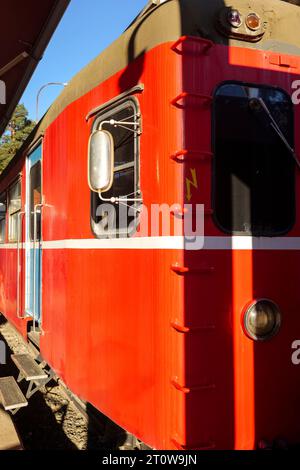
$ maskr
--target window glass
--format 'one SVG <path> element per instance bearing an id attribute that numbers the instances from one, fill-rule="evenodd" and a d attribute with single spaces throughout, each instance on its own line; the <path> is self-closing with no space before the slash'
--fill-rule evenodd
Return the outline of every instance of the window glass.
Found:
<path id="1" fill-rule="evenodd" d="M 0 196 L 0 243 L 4 243 L 5 242 L 6 222 L 6 193 L 2 193 Z"/>
<path id="2" fill-rule="evenodd" d="M 41 203 L 41 163 L 39 160 L 30 170 L 30 236 L 31 240 L 34 240 L 34 210 L 36 205 Z M 37 211 L 36 216 L 36 225 L 37 223 L 36 230 L 37 240 L 41 239 L 40 238 L 41 227 L 41 222 L 40 211 Z"/>
<path id="3" fill-rule="evenodd" d="M 109 131 L 113 136 L 114 141 L 115 161 L 115 168 L 123 164 L 130 162 L 134 162 L 134 142 L 135 138 L 134 133 L 130 130 L 130 126 L 123 125 L 129 129 L 119 126 L 115 127 L 109 124 L 105 124 L 101 127 L 105 130 Z M 124 108 L 119 111 L 112 114 L 108 119 L 113 119 L 117 121 L 124 121 L 133 122 L 135 118 L 135 110 L 132 103 L 128 103 Z"/>
<path id="4" fill-rule="evenodd" d="M 273 236 L 287 232 L 293 226 L 295 215 L 295 163 L 293 157 L 284 140 L 294 149 L 294 134 L 293 107 L 290 97 L 282 91 L 274 88 L 232 83 L 220 86 L 215 95 L 214 110 L 215 159 L 214 166 L 214 192 L 213 197 L 214 213 L 217 224 L 226 232 L 241 234 L 252 234 L 258 236 Z M 280 130 L 279 134 L 274 127 L 274 121 Z M 285 138 L 279 136 L 280 131 Z"/>
<path id="5" fill-rule="evenodd" d="M 18 215 L 21 210 L 21 182 L 20 180 L 11 187 L 8 194 L 9 196 L 9 241 L 17 241 L 18 237 Z"/>
<path id="6" fill-rule="evenodd" d="M 106 199 L 113 197 L 117 197 L 140 198 L 139 189 L 138 158 L 138 138 L 136 133 L 132 132 L 133 126 L 123 125 L 115 127 L 109 124 L 103 124 L 102 128 L 108 131 L 112 134 L 114 141 L 115 162 L 114 163 L 114 177 L 113 184 L 110 190 L 102 193 L 102 197 Z M 137 202 L 127 201 L 112 204 L 115 210 L 113 214 L 114 219 L 108 217 L 107 206 L 108 202 L 101 201 L 97 193 L 91 192 L 92 202 L 92 228 L 95 234 L 100 237 L 114 235 L 120 237 L 126 237 L 130 235 L 130 228 L 137 219 Z M 101 122 L 112 119 L 117 121 L 132 122 L 138 122 L 137 110 L 134 102 L 130 100 L 120 105 L 99 117 L 96 122 L 96 128 L 99 128 Z"/>

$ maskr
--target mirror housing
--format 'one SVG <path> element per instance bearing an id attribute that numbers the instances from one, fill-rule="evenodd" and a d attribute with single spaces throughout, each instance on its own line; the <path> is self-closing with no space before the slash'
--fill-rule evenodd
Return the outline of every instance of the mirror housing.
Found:
<path id="1" fill-rule="evenodd" d="M 96 130 L 90 136 L 88 148 L 88 183 L 91 190 L 98 193 L 108 191 L 111 187 L 113 183 L 114 157 L 114 143 L 112 134 L 105 130 Z"/>

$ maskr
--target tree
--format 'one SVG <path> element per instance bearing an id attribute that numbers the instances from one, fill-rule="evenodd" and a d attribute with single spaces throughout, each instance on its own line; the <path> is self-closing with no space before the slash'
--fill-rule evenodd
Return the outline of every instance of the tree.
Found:
<path id="1" fill-rule="evenodd" d="M 36 123 L 28 119 L 28 112 L 23 104 L 19 104 L 16 108 L 12 117 L 8 125 L 6 130 L 0 140 L 0 173 L 2 172 L 11 160 L 15 155 L 17 151 L 29 135 L 34 127 Z"/>

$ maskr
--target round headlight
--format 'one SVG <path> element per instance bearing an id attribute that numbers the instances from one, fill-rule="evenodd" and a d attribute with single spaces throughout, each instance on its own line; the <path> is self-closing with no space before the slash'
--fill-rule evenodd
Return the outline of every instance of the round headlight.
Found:
<path id="1" fill-rule="evenodd" d="M 273 302 L 269 300 L 265 299 L 261 299 L 252 303 L 246 310 L 244 314 L 243 323 L 244 328 L 245 332 L 251 339 L 264 341 L 268 339 L 275 335 L 278 331 L 280 327 L 281 323 L 281 313 L 277 305 Z"/>
<path id="2" fill-rule="evenodd" d="M 227 16 L 227 19 L 229 23 L 232 27 L 237 28 L 241 26 L 242 24 L 242 16 L 239 11 L 234 9 L 230 9 Z"/>
<path id="3" fill-rule="evenodd" d="M 248 28 L 254 31 L 258 30 L 261 26 L 261 21 L 259 16 L 255 13 L 251 13 L 247 16 L 246 20 L 246 24 Z"/>

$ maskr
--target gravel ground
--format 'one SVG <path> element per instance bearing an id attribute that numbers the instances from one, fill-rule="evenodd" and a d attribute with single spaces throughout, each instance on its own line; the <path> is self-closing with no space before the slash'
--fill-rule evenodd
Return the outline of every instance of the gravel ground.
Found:
<path id="1" fill-rule="evenodd" d="M 70 450 L 99 449 L 103 449 L 103 435 L 101 436 L 98 429 L 91 425 L 88 418 L 83 415 L 69 398 L 63 387 L 56 382 L 52 381 L 31 397 L 27 407 L 21 409 L 13 417 L 25 448 L 31 450 L 61 449 Z M 14 375 L 15 379 L 18 375 L 18 371 L 10 358 L 10 354 L 15 353 L 31 353 L 31 350 L 14 328 L 0 315 L 0 340 L 5 340 L 7 347 L 7 365 L 0 365 L 0 376 Z M 26 392 L 26 381 L 22 381 L 19 388 Z M 106 419 L 102 424 L 104 429 Z"/>

